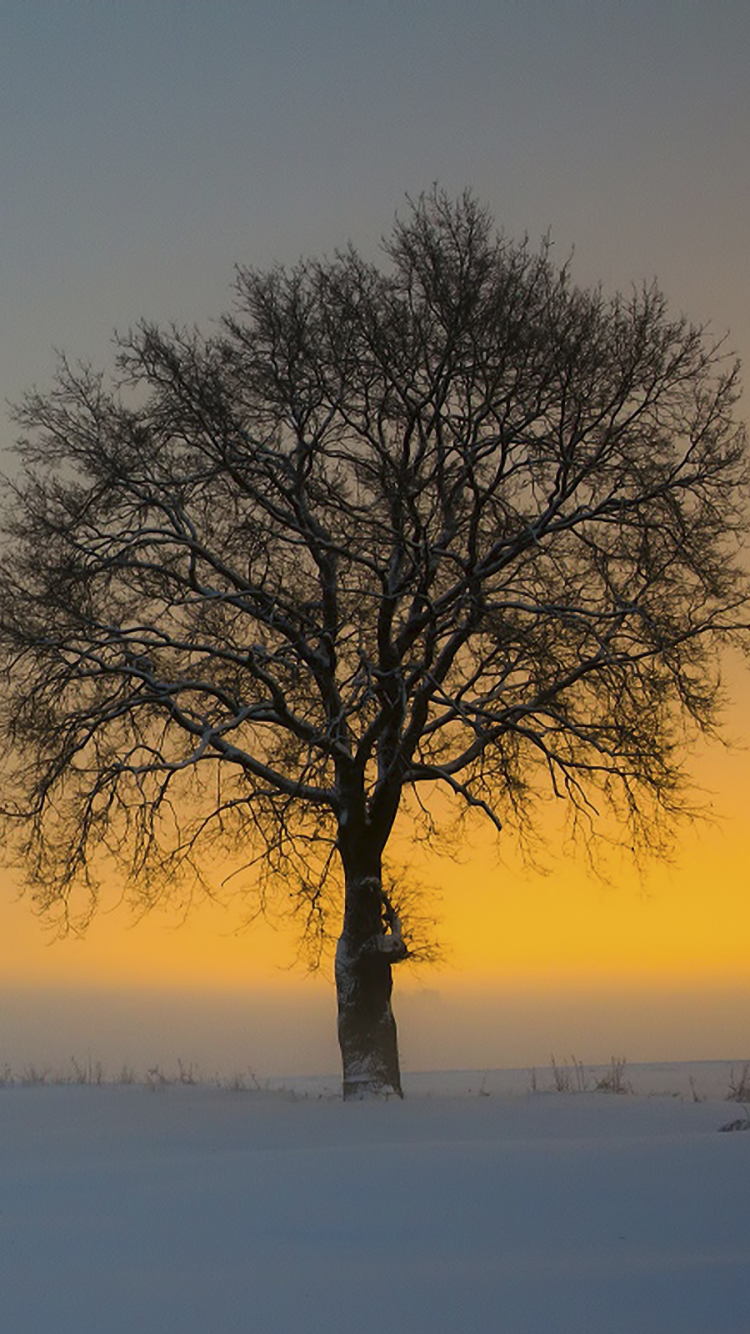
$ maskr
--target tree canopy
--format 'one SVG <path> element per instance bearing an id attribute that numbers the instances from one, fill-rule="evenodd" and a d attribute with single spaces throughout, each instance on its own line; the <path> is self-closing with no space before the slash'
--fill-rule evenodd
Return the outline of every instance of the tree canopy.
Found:
<path id="1" fill-rule="evenodd" d="M 389 968 L 408 951 L 396 908 L 382 887 L 382 859 L 399 814 L 429 820 L 435 790 L 443 789 L 457 812 L 474 807 L 499 829 L 547 790 L 589 821 L 611 810 L 628 838 L 645 838 L 684 807 L 688 742 L 717 723 L 721 648 L 745 635 L 748 589 L 739 553 L 746 526 L 747 475 L 737 367 L 704 329 L 671 315 L 656 284 L 613 297 L 577 287 L 546 242 L 537 250 L 497 233 L 489 214 L 468 194 L 455 201 L 434 189 L 397 220 L 377 264 L 350 249 L 332 259 L 237 273 L 234 309 L 211 334 L 144 324 L 118 340 L 114 375 L 64 361 L 52 391 L 30 394 L 18 410 L 22 471 L 8 484 L 0 602 L 6 815 L 20 842 L 34 895 L 43 909 L 86 916 L 95 905 L 102 859 L 121 863 L 140 902 L 166 894 L 180 872 L 189 890 L 206 868 L 201 853 L 219 843 L 255 869 L 260 900 L 274 877 L 295 895 L 313 935 L 344 909 L 339 955 L 340 1028 L 349 1087 L 398 1087 L 397 1065 L 366 1055 L 392 1027 Z M 360 1013 L 347 1058 L 346 999 Z"/>

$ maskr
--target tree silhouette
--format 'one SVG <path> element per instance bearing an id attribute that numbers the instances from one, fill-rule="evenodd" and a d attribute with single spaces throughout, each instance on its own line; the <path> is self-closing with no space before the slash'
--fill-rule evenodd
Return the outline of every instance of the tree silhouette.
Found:
<path id="1" fill-rule="evenodd" d="M 0 604 L 7 823 L 16 832 L 39 907 L 69 920 L 87 919 L 107 860 L 117 859 L 141 903 L 166 895 L 181 875 L 189 893 L 219 844 L 255 867 L 261 904 L 273 881 L 295 896 L 313 935 L 342 912 L 336 969 L 345 1097 L 401 1091 L 390 974 L 409 946 L 383 880 L 383 860 L 396 820 L 429 819 L 435 791 L 443 789 L 457 813 L 474 807 L 499 828 L 546 790 L 565 800 L 574 817 L 613 812 L 628 840 L 650 837 L 685 804 L 685 744 L 717 721 L 720 648 L 742 635 L 748 587 L 737 555 L 745 521 L 744 431 L 736 419 L 737 369 L 702 329 L 670 316 L 656 286 L 613 298 L 576 287 L 545 244 L 537 251 L 497 234 L 486 211 L 468 194 L 455 202 L 436 189 L 397 220 L 378 267 L 351 249 L 329 261 L 237 274 L 235 309 L 212 334 L 144 325 L 119 340 L 114 380 L 64 361 L 52 392 L 30 394 L 20 409 L 22 470 L 9 486 Z"/>

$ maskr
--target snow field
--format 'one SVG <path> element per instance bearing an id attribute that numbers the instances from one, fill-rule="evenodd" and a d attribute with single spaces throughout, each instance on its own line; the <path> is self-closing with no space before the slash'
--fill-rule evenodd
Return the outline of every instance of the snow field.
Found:
<path id="1" fill-rule="evenodd" d="M 750 1329 L 750 1229 L 746 1204 L 750 1177 L 750 1134 L 716 1132 L 743 1110 L 714 1096 L 669 1096 L 669 1083 L 687 1083 L 687 1067 L 651 1067 L 660 1096 L 530 1093 L 507 1072 L 410 1077 L 407 1100 L 346 1106 L 308 1080 L 291 1090 L 235 1093 L 212 1087 L 13 1086 L 0 1089 L 0 1309 L 7 1334 L 345 1334 L 393 1330 L 395 1334 L 548 1334 L 746 1334 Z M 719 1071 L 694 1066 L 694 1089 L 717 1090 Z"/>

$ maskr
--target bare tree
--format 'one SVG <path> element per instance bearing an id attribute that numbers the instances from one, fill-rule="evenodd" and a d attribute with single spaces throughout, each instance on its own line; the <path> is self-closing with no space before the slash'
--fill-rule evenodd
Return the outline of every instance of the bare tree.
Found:
<path id="1" fill-rule="evenodd" d="M 342 910 L 336 969 L 345 1097 L 401 1091 L 390 973 L 409 947 L 383 881 L 383 857 L 397 819 L 428 819 L 435 791 L 443 788 L 457 813 L 474 807 L 499 828 L 544 790 L 562 798 L 578 820 L 613 812 L 628 839 L 646 839 L 685 807 L 685 743 L 716 725 L 721 646 L 741 637 L 748 593 L 738 554 L 745 521 L 744 431 L 736 419 L 737 369 L 702 329 L 670 316 L 656 286 L 613 298 L 577 288 L 544 244 L 538 252 L 495 233 L 490 217 L 469 195 L 453 202 L 436 189 L 396 222 L 379 268 L 350 250 L 329 261 L 237 274 L 235 308 L 213 335 L 144 325 L 120 340 L 114 380 L 64 362 L 51 393 L 31 393 L 19 411 L 23 468 L 9 490 L 0 598 L 7 818 L 18 835 L 38 905 L 67 919 L 92 912 L 106 859 L 122 861 L 141 902 L 165 895 L 181 873 L 194 885 L 204 849 L 227 843 L 257 870 L 260 902 L 274 879 L 295 895 L 313 935 Z"/>

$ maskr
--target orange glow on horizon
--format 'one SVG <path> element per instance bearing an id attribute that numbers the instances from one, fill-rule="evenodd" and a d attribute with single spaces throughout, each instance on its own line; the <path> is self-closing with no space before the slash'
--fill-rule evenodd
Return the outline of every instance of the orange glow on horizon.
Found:
<path id="1" fill-rule="evenodd" d="M 611 884 L 593 878 L 584 858 L 552 860 L 549 876 L 524 873 L 498 865 L 492 840 L 479 838 L 463 863 L 413 858 L 420 881 L 439 886 L 439 935 L 445 947 L 446 963 L 441 969 L 400 970 L 396 988 L 435 987 L 473 992 L 507 987 L 567 989 L 584 986 L 720 986 L 750 984 L 750 823 L 746 815 L 750 793 L 750 757 L 741 749 L 728 752 L 715 747 L 700 757 L 700 777 L 715 793 L 720 823 L 686 828 L 675 865 L 651 864 L 641 880 L 626 864 Z M 84 939 L 52 940 L 24 900 L 15 901 L 9 884 L 0 900 L 0 978 L 5 986 L 199 990 L 234 990 L 262 986 L 280 990 L 304 984 L 304 967 L 295 964 L 296 944 L 292 931 L 260 921 L 240 931 L 241 909 L 210 904 L 197 908 L 182 926 L 160 909 L 136 923 L 123 907 L 98 914 Z M 750 698 L 741 717 L 735 714 L 735 734 L 750 733 Z"/>

